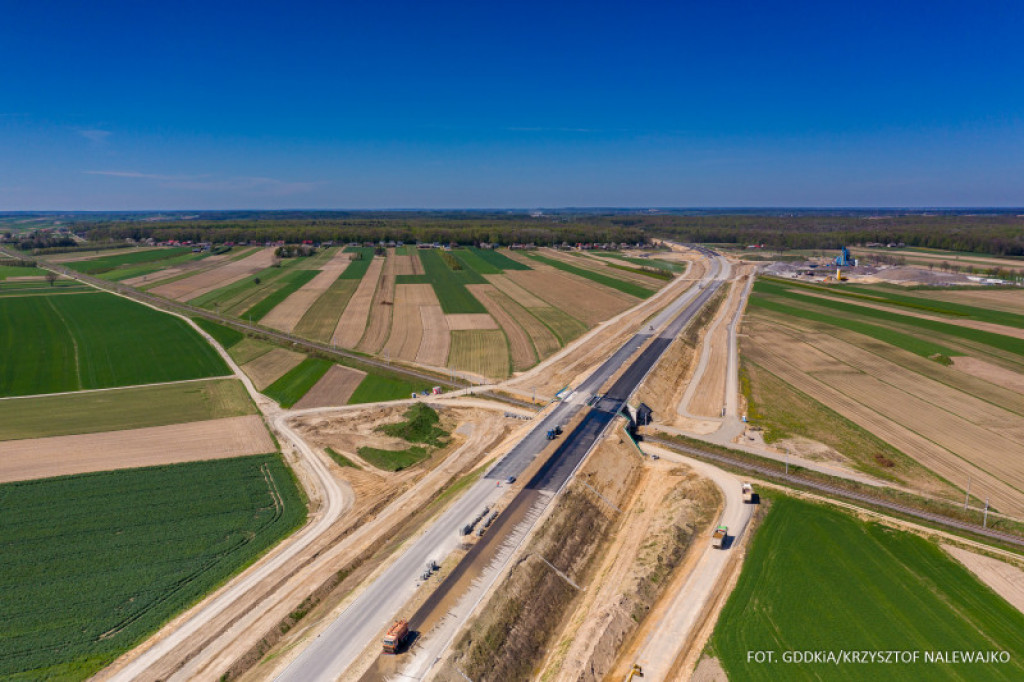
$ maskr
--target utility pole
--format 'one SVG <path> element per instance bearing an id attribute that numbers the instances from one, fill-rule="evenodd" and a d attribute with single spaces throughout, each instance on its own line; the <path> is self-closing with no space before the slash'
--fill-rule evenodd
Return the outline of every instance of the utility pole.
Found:
<path id="1" fill-rule="evenodd" d="M 983 528 L 987 528 L 987 517 L 989 506 L 989 499 L 986 499 L 985 506 L 983 521 Z"/>
<path id="2" fill-rule="evenodd" d="M 968 507 L 969 498 L 970 494 L 971 480 L 971 475 L 969 474 L 968 484 L 967 486 L 965 498 L 964 509 L 966 511 Z"/>

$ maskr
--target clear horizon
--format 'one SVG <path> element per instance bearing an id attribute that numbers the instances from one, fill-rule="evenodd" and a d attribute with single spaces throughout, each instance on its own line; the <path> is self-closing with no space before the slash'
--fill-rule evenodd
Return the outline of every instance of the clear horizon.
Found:
<path id="1" fill-rule="evenodd" d="M 60 2 L 9 6 L 0 35 L 5 88 L 0 98 L 0 211 L 353 210 L 506 210 L 510 207 L 670 207 L 854 209 L 1016 208 L 1024 205 L 1024 52 L 1017 47 L 1024 28 L 1024 5 L 997 1 L 969 10 L 953 2 L 863 3 L 849 6 L 804 2 L 769 8 L 755 2 L 713 6 L 655 2 L 627 9 L 619 3 L 590 3 L 583 9 L 528 2 L 513 6 L 409 3 L 299 7 L 283 14 L 276 5 L 184 2 L 174 5 Z"/>

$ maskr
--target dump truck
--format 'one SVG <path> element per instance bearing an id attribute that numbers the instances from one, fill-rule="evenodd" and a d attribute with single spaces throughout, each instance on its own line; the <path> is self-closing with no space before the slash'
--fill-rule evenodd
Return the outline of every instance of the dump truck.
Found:
<path id="1" fill-rule="evenodd" d="M 406 620 L 398 620 L 388 630 L 383 639 L 383 653 L 396 654 L 404 643 L 409 634 L 408 623 Z"/>
<path id="2" fill-rule="evenodd" d="M 743 503 L 753 503 L 753 489 L 750 483 L 745 482 L 742 485 Z"/>
<path id="3" fill-rule="evenodd" d="M 723 545 L 728 533 L 728 529 L 726 525 L 719 525 L 714 530 L 712 538 L 712 546 L 718 549 L 722 549 Z"/>

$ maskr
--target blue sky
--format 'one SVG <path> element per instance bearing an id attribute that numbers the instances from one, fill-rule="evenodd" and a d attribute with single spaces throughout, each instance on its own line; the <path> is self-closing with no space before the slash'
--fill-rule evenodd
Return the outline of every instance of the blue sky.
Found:
<path id="1" fill-rule="evenodd" d="M 0 2 L 0 210 L 647 206 L 1023 206 L 1024 191 L 1024 4 L 1017 2 L 820 2 L 562 2 L 291 2 Z"/>

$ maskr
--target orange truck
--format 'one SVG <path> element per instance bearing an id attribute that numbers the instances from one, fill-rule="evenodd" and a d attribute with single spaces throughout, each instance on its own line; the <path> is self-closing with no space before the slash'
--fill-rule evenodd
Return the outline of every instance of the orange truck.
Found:
<path id="1" fill-rule="evenodd" d="M 408 623 L 406 620 L 398 620 L 388 630 L 383 639 L 383 653 L 396 654 L 405 641 L 409 634 Z"/>

